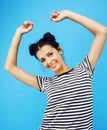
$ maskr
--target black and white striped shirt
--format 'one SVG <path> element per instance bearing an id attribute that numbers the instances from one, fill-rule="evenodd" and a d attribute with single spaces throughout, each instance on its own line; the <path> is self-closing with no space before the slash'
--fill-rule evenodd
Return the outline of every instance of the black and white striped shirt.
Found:
<path id="1" fill-rule="evenodd" d="M 87 56 L 85 59 L 72 70 L 69 71 L 58 76 L 50 77 L 42 77 L 38 76 L 38 83 L 41 89 L 41 91 L 46 93 L 47 97 L 47 102 L 48 102 L 46 110 L 44 114 L 43 122 L 40 128 L 40 130 L 92 130 L 92 117 L 93 119 L 92 108 L 93 97 L 92 88 L 92 79 L 93 73 L 91 68 L 90 63 Z"/>

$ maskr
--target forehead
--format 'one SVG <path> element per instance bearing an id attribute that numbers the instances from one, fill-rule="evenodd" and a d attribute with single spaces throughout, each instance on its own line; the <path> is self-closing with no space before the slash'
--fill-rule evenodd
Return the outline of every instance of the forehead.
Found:
<path id="1" fill-rule="evenodd" d="M 44 45 L 44 46 L 40 48 L 36 54 L 37 58 L 40 59 L 44 57 L 45 57 L 46 54 L 51 51 L 53 51 L 57 50 L 50 45 Z"/>

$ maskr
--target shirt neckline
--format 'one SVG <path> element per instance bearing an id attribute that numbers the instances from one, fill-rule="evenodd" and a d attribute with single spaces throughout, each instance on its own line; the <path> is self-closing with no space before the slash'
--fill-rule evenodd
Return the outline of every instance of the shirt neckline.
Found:
<path id="1" fill-rule="evenodd" d="M 65 72 L 58 75 L 55 75 L 55 77 L 60 77 L 58 76 L 64 75 L 74 70 L 73 69 L 72 67 L 70 70 Z"/>

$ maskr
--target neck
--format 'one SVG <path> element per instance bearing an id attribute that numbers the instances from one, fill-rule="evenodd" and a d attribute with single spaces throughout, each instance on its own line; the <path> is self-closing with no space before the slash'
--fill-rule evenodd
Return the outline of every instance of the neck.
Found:
<path id="1" fill-rule="evenodd" d="M 66 65 L 65 65 L 63 66 L 62 66 L 59 70 L 54 73 L 57 75 L 59 75 L 69 71 L 70 70 L 72 69 L 70 68 Z"/>

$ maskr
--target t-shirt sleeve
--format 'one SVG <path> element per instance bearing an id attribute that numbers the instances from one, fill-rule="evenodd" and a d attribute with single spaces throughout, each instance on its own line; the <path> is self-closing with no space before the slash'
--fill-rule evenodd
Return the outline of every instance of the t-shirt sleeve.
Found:
<path id="1" fill-rule="evenodd" d="M 45 90 L 47 78 L 45 77 L 37 76 L 37 78 L 38 84 L 40 88 L 40 92 L 44 92 Z"/>
<path id="2" fill-rule="evenodd" d="M 94 68 L 93 71 L 88 57 L 87 55 L 85 58 L 81 63 L 81 64 L 85 70 L 88 75 L 93 76 L 94 72 Z"/>

